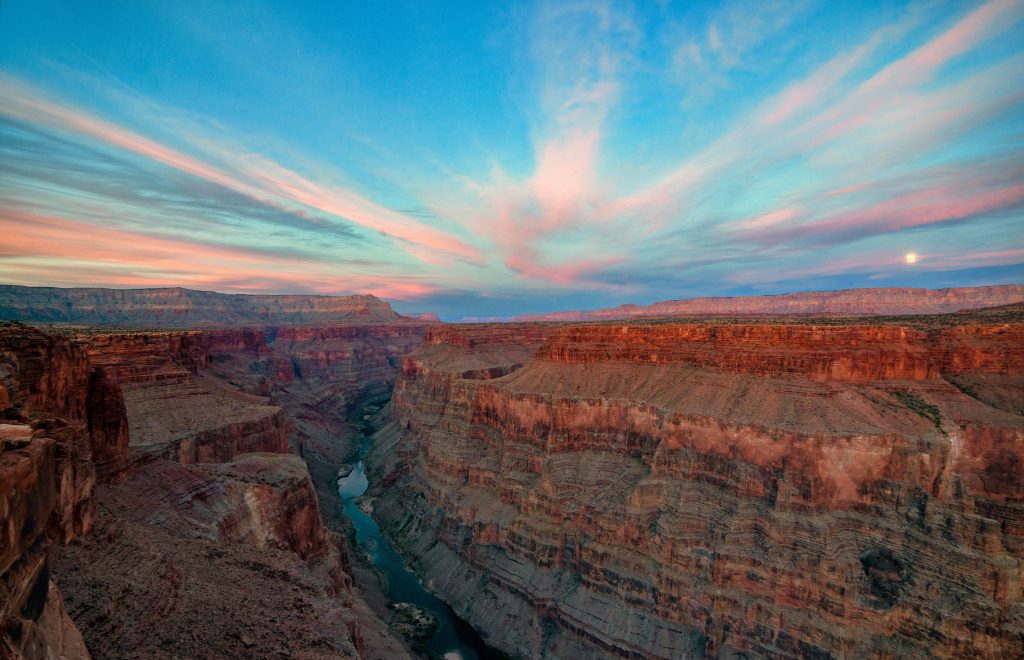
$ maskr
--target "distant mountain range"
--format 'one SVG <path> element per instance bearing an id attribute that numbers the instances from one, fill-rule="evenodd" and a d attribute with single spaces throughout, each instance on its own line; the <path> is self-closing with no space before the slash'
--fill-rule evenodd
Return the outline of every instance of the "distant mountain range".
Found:
<path id="1" fill-rule="evenodd" d="M 0 285 L 0 320 L 16 320 L 40 323 L 61 323 L 132 328 L 191 328 L 225 326 L 292 325 L 395 322 L 406 319 L 394 312 L 389 304 L 371 295 L 333 296 L 303 295 L 261 295 L 227 294 L 178 288 L 129 289 L 36 287 Z"/>
<path id="2" fill-rule="evenodd" d="M 641 317 L 696 316 L 765 316 L 788 315 L 819 316 L 866 316 L 953 313 L 962 310 L 1007 305 L 1024 301 L 1024 286 L 1018 285 L 990 286 L 936 289 L 916 288 L 868 288 L 758 296 L 710 297 L 663 301 L 644 306 L 626 304 L 613 308 L 585 311 L 569 311 L 519 316 L 512 319 L 518 321 L 583 321 L 623 319 Z"/>
<path id="3" fill-rule="evenodd" d="M 16 320 L 34 323 L 58 323 L 127 328 L 194 328 L 241 326 L 312 325 L 437 321 L 433 314 L 398 315 L 388 303 L 370 295 L 333 296 L 319 295 L 263 295 L 231 294 L 175 288 L 129 289 L 40 287 L 0 285 L 0 320 Z M 595 321 L 650 317 L 701 316 L 865 316 L 952 313 L 963 310 L 1012 305 L 1024 301 L 1024 285 L 1003 285 L 938 289 L 912 288 L 870 288 L 755 296 L 693 298 L 658 302 L 644 306 L 626 304 L 613 308 L 585 311 L 569 311 L 504 318 L 490 317 L 479 321 Z"/>

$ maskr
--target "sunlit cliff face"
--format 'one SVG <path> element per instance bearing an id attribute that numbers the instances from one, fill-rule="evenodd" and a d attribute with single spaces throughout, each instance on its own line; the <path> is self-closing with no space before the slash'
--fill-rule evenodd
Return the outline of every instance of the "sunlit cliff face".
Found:
<path id="1" fill-rule="evenodd" d="M 235 292 L 370 293 L 399 301 L 399 310 L 436 310 L 447 316 L 542 311 L 701 295 L 885 285 L 950 286 L 1018 281 L 1024 272 L 1024 158 L 1019 141 L 1024 50 L 1018 36 L 1024 5 L 1016 0 L 872 7 L 811 2 L 718 4 L 539 2 L 513 10 L 480 4 L 443 18 L 417 8 L 296 7 L 289 3 L 242 9 L 168 6 L 91 8 L 20 0 L 4 4 L 0 61 L 0 173 L 0 279 L 10 283 L 134 287 L 175 285 Z"/>

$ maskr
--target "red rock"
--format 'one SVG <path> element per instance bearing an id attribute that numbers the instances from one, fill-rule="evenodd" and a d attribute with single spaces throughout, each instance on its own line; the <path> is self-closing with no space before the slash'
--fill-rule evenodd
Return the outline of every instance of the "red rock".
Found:
<path id="1" fill-rule="evenodd" d="M 558 312 L 517 317 L 522 321 L 584 321 L 622 319 L 637 317 L 694 316 L 791 315 L 822 316 L 865 316 L 954 313 L 963 310 L 1007 305 L 1024 300 L 1024 285 L 996 286 L 940 289 L 900 288 L 871 288 L 783 294 L 778 295 L 699 298 L 664 301 L 645 306 L 628 304 L 615 308 L 586 311 Z"/>
<path id="2" fill-rule="evenodd" d="M 70 545 L 55 552 L 59 579 L 74 619 L 83 626 L 89 646 L 105 657 L 165 655 L 168 641 L 187 655 L 232 655 L 255 647 L 272 654 L 365 656 L 361 624 L 375 631 L 371 649 L 386 649 L 390 657 L 403 657 L 404 651 L 352 590 L 349 561 L 338 536 L 324 528 L 316 491 L 303 460 L 286 454 L 289 423 L 284 410 L 264 396 L 244 393 L 227 382 L 236 380 L 244 387 L 254 375 L 265 391 L 290 385 L 293 360 L 307 369 L 302 395 L 321 387 L 356 405 L 363 396 L 385 396 L 397 370 L 398 356 L 420 340 L 423 325 L 393 329 L 365 324 L 356 330 L 338 328 L 284 332 L 294 356 L 267 345 L 278 329 L 96 333 L 83 332 L 74 340 L 17 325 L 0 328 L 0 377 L 7 399 L 0 428 L 0 510 L 5 524 L 0 569 L 0 653 L 34 656 L 63 652 L 87 658 L 81 636 L 64 610 L 60 592 L 48 582 L 54 543 Z M 226 635 L 224 625 L 195 625 L 196 614 L 212 622 L 226 610 L 233 611 L 233 622 L 250 627 L 243 637 Z M 259 371 L 263 364 L 284 365 L 268 375 L 288 375 L 273 386 Z M 215 377 L 214 362 L 223 369 L 226 380 Z"/>
<path id="3" fill-rule="evenodd" d="M 674 657 L 745 653 L 762 656 L 1001 656 L 1020 649 L 1024 529 L 1024 368 L 1021 323 L 985 323 L 966 317 L 913 324 L 732 323 L 569 326 L 525 335 L 518 345 L 506 326 L 476 328 L 431 329 L 423 346 L 407 359 L 391 400 L 392 422 L 377 434 L 371 456 L 377 517 L 425 578 L 495 645 L 528 655 Z"/>
<path id="4" fill-rule="evenodd" d="M 273 295 L 234 295 L 177 288 L 132 289 L 58 288 L 0 285 L 0 319 L 45 323 L 67 323 L 124 328 L 175 328 L 269 326 L 292 324 L 330 324 L 397 321 L 401 319 L 387 303 L 368 295 L 339 296 Z"/>
<path id="5" fill-rule="evenodd" d="M 537 358 L 554 362 L 579 363 L 627 362 L 645 364 L 683 364 L 695 367 L 765 376 L 798 375 L 820 382 L 856 382 L 935 379 L 944 374 L 978 371 L 1004 373 L 1024 369 L 1024 324 L 968 324 L 929 332 L 904 326 L 824 325 L 798 324 L 686 324 L 667 323 L 650 325 L 571 326 L 551 335 L 537 354 Z"/>

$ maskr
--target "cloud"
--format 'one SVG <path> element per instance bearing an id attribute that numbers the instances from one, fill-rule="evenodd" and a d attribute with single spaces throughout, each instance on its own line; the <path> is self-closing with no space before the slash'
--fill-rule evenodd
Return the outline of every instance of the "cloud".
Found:
<path id="1" fill-rule="evenodd" d="M 388 273 L 374 276 L 306 255 L 294 256 L 268 254 L 265 250 L 253 250 L 235 245 L 161 237 L 143 233 L 108 228 L 60 217 L 47 216 L 0 207 L 0 232 L 8 238 L 0 246 L 0 263 L 10 279 L 37 284 L 69 285 L 79 283 L 125 286 L 161 286 L 186 285 L 237 291 L 299 291 L 323 293 L 372 293 L 398 299 L 408 299 L 436 293 L 442 289 L 418 278 L 398 276 Z M 66 266 L 79 272 L 103 275 L 84 282 L 70 279 Z"/>
<path id="2" fill-rule="evenodd" d="M 850 274 L 891 276 L 895 273 L 917 271 L 945 271 L 1020 265 L 1024 264 L 1024 249 L 1012 248 L 997 250 L 966 250 L 918 253 L 915 264 L 907 264 L 905 252 L 894 250 L 858 254 L 828 261 L 809 267 L 745 270 L 737 271 L 728 276 L 730 282 L 740 284 L 756 284 L 770 282 L 795 281 L 824 277 Z"/>
<path id="3" fill-rule="evenodd" d="M 798 215 L 791 209 L 785 209 L 739 224 L 748 239 L 777 245 L 781 244 L 792 245 L 802 243 L 825 245 L 930 225 L 964 220 L 1002 210 L 1018 208 L 1024 205 L 1024 183 L 991 187 L 984 181 L 967 181 L 948 187 L 934 187 L 900 195 L 864 208 L 840 212 L 815 221 L 796 224 L 788 222 Z"/>
<path id="4" fill-rule="evenodd" d="M 219 155 L 233 168 L 232 173 L 71 106 L 52 101 L 30 86 L 9 76 L 0 76 L 0 114 L 19 121 L 83 135 L 107 144 L 142 156 L 239 193 L 259 202 L 287 211 L 303 207 L 314 208 L 342 220 L 358 224 L 398 239 L 472 260 L 481 259 L 480 252 L 461 240 L 380 205 L 354 191 L 335 186 L 317 184 L 265 157 L 249 153 L 233 153 L 223 149 Z"/>
<path id="5" fill-rule="evenodd" d="M 1022 235 L 1011 222 L 1024 216 L 1024 160 L 1020 140 L 1024 51 L 1012 38 L 1024 15 L 1024 3 L 996 0 L 938 15 L 912 6 L 873 13 L 810 11 L 807 3 L 733 3 L 688 12 L 686 23 L 657 20 L 672 11 L 584 1 L 540 3 L 522 25 L 527 42 L 508 66 L 517 76 L 508 86 L 510 116 L 494 118 L 491 135 L 470 111 L 449 121 L 472 136 L 424 161 L 388 146 L 369 146 L 353 173 L 327 148 L 320 155 L 223 127 L 222 118 L 187 118 L 153 99 L 120 108 L 131 127 L 9 75 L 0 76 L 0 203 L 3 228 L 18 234 L 0 260 L 0 275 L 7 279 L 101 283 L 105 267 L 113 283 L 192 283 L 235 290 L 362 291 L 415 300 L 576 300 L 622 302 L 615 296 L 678 297 L 684 288 L 718 290 L 798 277 L 870 277 L 907 266 L 895 244 L 922 254 L 916 271 L 1013 264 Z M 815 35 L 829 16 L 863 21 L 831 47 Z M 75 232 L 93 232 L 87 241 L 69 243 Z M 963 250 L 959 257 L 947 247 L 952 236 Z M 664 70 L 673 55 L 681 68 Z M 359 136 L 374 145 L 380 135 Z"/>

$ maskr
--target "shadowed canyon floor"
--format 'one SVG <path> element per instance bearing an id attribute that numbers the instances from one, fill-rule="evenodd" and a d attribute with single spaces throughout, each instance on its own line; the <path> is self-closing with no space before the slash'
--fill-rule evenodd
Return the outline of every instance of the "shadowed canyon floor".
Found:
<path id="1" fill-rule="evenodd" d="M 337 491 L 338 475 L 365 433 L 373 433 L 365 463 L 371 490 L 355 504 L 374 519 L 425 585 L 477 629 L 486 643 L 514 657 L 1013 657 L 1024 644 L 1024 315 L 1019 306 L 936 316 L 806 319 L 678 319 L 580 324 L 526 323 L 454 326 L 402 319 L 172 331 L 0 326 L 0 508 L 4 521 L 0 558 L 0 655 L 86 657 L 405 657 L 422 652 L 417 609 L 389 602 L 387 574 L 359 547 Z M 288 315 L 308 303 L 290 299 Z"/>

